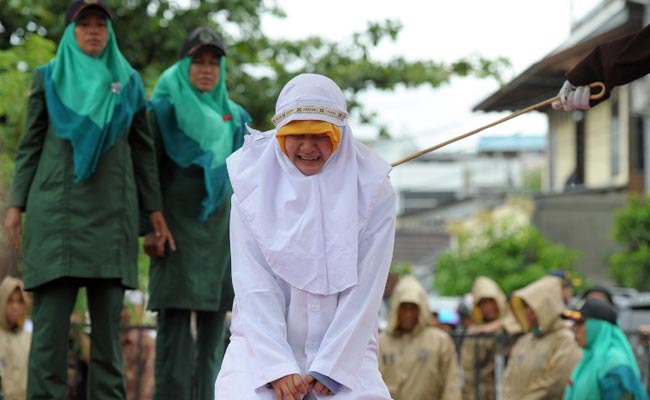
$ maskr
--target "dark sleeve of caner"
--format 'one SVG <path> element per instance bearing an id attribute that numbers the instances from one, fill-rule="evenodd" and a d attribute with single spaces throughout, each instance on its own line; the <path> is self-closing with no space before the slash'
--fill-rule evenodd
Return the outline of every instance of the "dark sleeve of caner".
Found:
<path id="1" fill-rule="evenodd" d="M 36 71 L 33 75 L 32 82 L 28 98 L 27 113 L 23 133 L 20 140 L 17 152 L 14 175 L 12 181 L 7 207 L 18 207 L 24 211 L 30 188 L 38 166 L 42 150 L 45 137 L 49 126 L 49 119 L 46 104 L 43 82 L 40 72 Z"/>
<path id="2" fill-rule="evenodd" d="M 129 135 L 129 140 L 132 152 L 132 159 L 141 212 L 148 213 L 155 211 L 162 211 L 162 203 L 158 169 L 156 151 L 154 143 L 154 139 L 147 123 L 146 109 L 143 107 L 134 115 Z"/>
<path id="3" fill-rule="evenodd" d="M 650 72 L 650 24 L 637 33 L 628 35 L 596 47 L 593 51 L 566 74 L 566 78 L 575 86 L 582 86 L 598 81 L 603 82 L 606 87 L 606 93 L 604 97 L 598 100 L 592 100 L 590 105 L 594 106 L 608 98 L 612 89 L 617 86 L 623 85 L 642 77 Z"/>

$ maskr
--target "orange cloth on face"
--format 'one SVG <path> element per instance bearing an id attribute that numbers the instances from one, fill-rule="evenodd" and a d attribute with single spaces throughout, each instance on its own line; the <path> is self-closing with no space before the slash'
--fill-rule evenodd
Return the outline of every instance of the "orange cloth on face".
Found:
<path id="1" fill-rule="evenodd" d="M 341 130 L 338 126 L 328 122 L 316 120 L 295 120 L 281 127 L 276 133 L 276 137 L 281 149 L 286 156 L 287 153 L 285 143 L 285 136 L 290 135 L 317 134 L 326 134 L 329 138 L 332 145 L 332 153 L 334 153 L 338 147 L 341 139 Z"/>

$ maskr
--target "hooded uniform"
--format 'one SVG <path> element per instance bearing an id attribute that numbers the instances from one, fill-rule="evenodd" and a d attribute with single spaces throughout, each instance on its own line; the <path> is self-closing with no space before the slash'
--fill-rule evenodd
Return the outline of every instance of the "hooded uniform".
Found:
<path id="1" fill-rule="evenodd" d="M 430 325 L 430 314 L 426 292 L 414 277 L 408 276 L 400 279 L 392 294 L 388 329 L 379 336 L 379 368 L 394 400 L 426 400 L 430 399 L 449 400 L 460 400 L 460 379 L 454 343 L 449 335 L 443 331 Z M 403 303 L 413 303 L 418 305 L 420 312 L 417 325 L 412 332 L 401 332 L 397 330 L 399 325 L 398 316 L 399 305 Z"/>
<path id="2" fill-rule="evenodd" d="M 387 176 L 391 167 L 375 153 L 353 139 L 351 130 L 347 123 L 347 109 L 344 95 L 334 82 L 320 75 L 302 74 L 285 85 L 278 99 L 274 121 L 277 130 L 294 120 L 317 120 L 336 124 L 342 131 L 341 142 L 319 173 L 307 176 L 302 174 L 282 151 L 275 137 L 275 130 L 265 132 L 253 131 L 247 136 L 243 147 L 228 158 L 227 163 L 233 190 L 231 220 L 231 242 L 233 281 L 235 292 L 230 341 L 216 384 L 215 399 L 273 400 L 277 397 L 267 384 L 287 375 L 311 373 L 322 376 L 341 385 L 335 397 L 340 400 L 391 399 L 378 369 L 377 351 L 378 331 L 378 312 L 392 256 L 395 222 L 395 194 Z M 311 392 L 306 399 L 320 399 L 329 397 Z"/>
<path id="3" fill-rule="evenodd" d="M 9 297 L 17 289 L 23 292 L 23 285 L 21 281 L 13 277 L 7 276 L 0 285 L 0 375 L 2 378 L 2 395 L 3 400 L 24 400 L 26 397 L 28 357 L 30 348 L 31 332 L 25 331 L 21 322 L 14 330 L 9 327 L 5 312 Z M 24 299 L 26 294 L 22 293 Z"/>
<path id="4" fill-rule="evenodd" d="M 514 292 L 512 301 L 514 314 L 526 332 L 513 347 L 504 375 L 503 391 L 505 400 L 560 399 L 563 394 L 572 370 L 580 360 L 582 353 L 565 321 L 560 318 L 564 305 L 562 298 L 560 280 L 552 276 L 545 276 Z M 521 299 L 530 306 L 537 316 L 539 327 L 530 327 L 526 321 L 525 312 L 521 304 Z"/>
<path id="5" fill-rule="evenodd" d="M 497 341 L 495 337 L 481 338 L 464 338 L 461 353 L 461 363 L 463 370 L 463 399 L 468 400 L 478 399 L 485 400 L 492 400 L 496 398 L 495 379 L 495 357 L 497 350 Z M 498 309 L 498 319 L 504 316 L 506 309 L 506 296 L 496 283 L 488 277 L 480 276 L 474 282 L 472 288 L 473 305 L 472 314 L 473 326 L 475 327 L 483 325 L 491 321 L 485 321 L 477 304 L 483 299 L 495 299 Z M 478 368 L 478 397 L 475 397 L 477 380 L 476 376 Z"/>

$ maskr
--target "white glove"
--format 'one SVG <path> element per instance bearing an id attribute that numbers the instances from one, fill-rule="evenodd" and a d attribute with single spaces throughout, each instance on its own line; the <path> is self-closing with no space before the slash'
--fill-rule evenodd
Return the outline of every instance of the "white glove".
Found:
<path id="1" fill-rule="evenodd" d="M 589 98 L 590 98 L 590 86 L 580 86 L 576 87 L 566 80 L 557 95 L 560 98 L 552 102 L 552 108 L 556 110 L 563 109 L 566 111 L 570 111 L 575 109 L 586 110 L 590 108 Z"/>

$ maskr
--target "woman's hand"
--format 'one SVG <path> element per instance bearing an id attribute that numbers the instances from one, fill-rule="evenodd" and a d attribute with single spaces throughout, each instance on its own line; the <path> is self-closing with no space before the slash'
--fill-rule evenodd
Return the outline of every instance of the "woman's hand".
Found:
<path id="1" fill-rule="evenodd" d="M 301 400 L 304 395 L 308 393 L 308 388 L 299 374 L 291 374 L 293 375 L 288 375 L 271 382 L 272 387 L 275 392 L 277 400 Z"/>
<path id="2" fill-rule="evenodd" d="M 315 378 L 309 374 L 308 375 L 307 374 L 303 380 L 303 381 L 310 391 L 313 390 L 321 394 L 326 395 L 333 395 L 333 394 L 328 388 Z"/>
<path id="3" fill-rule="evenodd" d="M 172 235 L 168 228 L 162 212 L 158 211 L 150 213 L 150 221 L 154 231 L 146 234 L 143 246 L 145 253 L 151 257 L 165 257 L 165 248 L 167 244 L 172 251 L 176 250 L 175 242 Z"/>
<path id="4" fill-rule="evenodd" d="M 14 250 L 18 251 L 20 242 L 22 235 L 22 222 L 21 209 L 18 207 L 8 207 L 5 218 L 5 227 L 9 241 L 9 243 Z"/>

